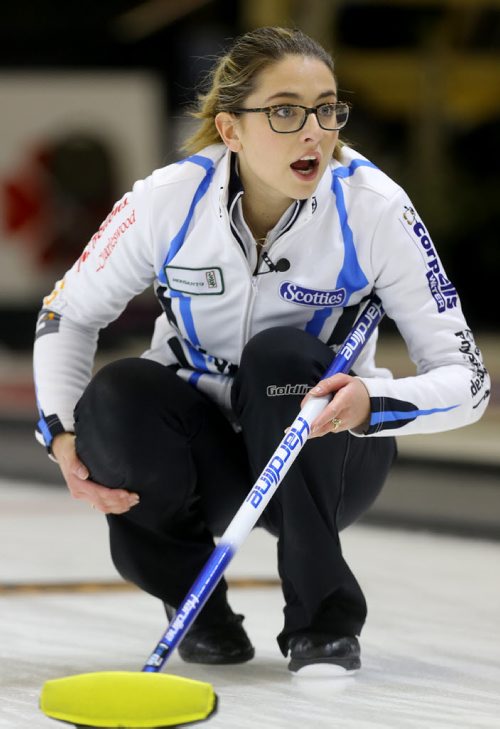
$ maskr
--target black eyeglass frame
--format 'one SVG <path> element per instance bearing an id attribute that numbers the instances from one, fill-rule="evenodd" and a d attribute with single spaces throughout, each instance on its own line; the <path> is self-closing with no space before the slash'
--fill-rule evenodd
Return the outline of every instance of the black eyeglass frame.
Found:
<path id="1" fill-rule="evenodd" d="M 275 133 L 282 134 L 288 134 L 300 131 L 305 125 L 310 114 L 315 114 L 317 120 L 320 127 L 326 131 L 338 131 L 345 127 L 348 121 L 350 105 L 346 102 L 325 102 L 314 107 L 308 107 L 298 104 L 279 104 L 266 107 L 246 108 L 239 108 L 230 110 L 230 113 L 240 114 L 241 113 L 266 113 L 270 127 Z M 281 131 L 277 130 L 272 126 L 271 115 L 275 110 L 288 107 L 299 108 L 305 111 L 304 118 L 301 125 L 296 129 L 288 131 Z M 322 106 L 345 107 L 346 113 L 346 120 L 342 125 L 334 128 L 328 128 L 323 126 L 317 112 Z"/>

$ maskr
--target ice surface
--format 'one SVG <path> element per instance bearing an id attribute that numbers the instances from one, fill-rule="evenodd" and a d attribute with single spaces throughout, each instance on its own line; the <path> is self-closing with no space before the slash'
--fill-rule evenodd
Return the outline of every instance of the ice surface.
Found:
<path id="1" fill-rule="evenodd" d="M 349 678 L 313 680 L 290 674 L 274 640 L 282 621 L 282 599 L 279 587 L 230 588 L 232 607 L 246 615 L 245 625 L 256 647 L 256 659 L 241 666 L 211 668 L 182 663 L 175 653 L 165 670 L 212 683 L 220 699 L 220 710 L 206 725 L 214 729 L 324 729 L 458 729 L 496 728 L 500 726 L 500 625 L 499 544 L 356 525 L 343 535 L 344 553 L 368 596 L 369 618 L 361 638 L 363 669 Z M 46 729 L 66 726 L 45 718 L 37 708 L 38 695 L 44 680 L 75 673 L 104 670 L 139 670 L 164 630 L 164 613 L 158 602 L 136 590 L 123 592 L 55 593 L 0 593 L 0 727 L 7 729 Z M 5 483 L 0 484 L 0 584 L 8 582 L 110 580 L 117 579 L 107 553 L 107 534 L 102 518 L 81 504 L 71 501 L 62 489 Z M 231 576 L 272 578 L 276 574 L 274 540 L 257 530 L 231 564 Z"/>

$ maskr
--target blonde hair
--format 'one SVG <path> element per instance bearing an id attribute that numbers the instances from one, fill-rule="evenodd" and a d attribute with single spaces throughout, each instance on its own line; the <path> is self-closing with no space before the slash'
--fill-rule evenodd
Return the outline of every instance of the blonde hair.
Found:
<path id="1" fill-rule="evenodd" d="M 189 114 L 202 122 L 199 127 L 182 145 L 182 149 L 189 154 L 193 154 L 210 145 L 222 142 L 215 124 L 215 117 L 219 112 L 232 110 L 243 106 L 246 99 L 255 89 L 258 74 L 271 65 L 290 55 L 313 57 L 323 61 L 335 78 L 334 63 L 329 53 L 318 43 L 300 30 L 277 27 L 262 27 L 243 35 L 236 39 L 227 54 L 221 57 L 209 76 L 210 87 L 207 93 L 198 95 L 198 107 Z M 338 141 L 334 151 L 334 158 L 338 155 L 342 143 Z"/>

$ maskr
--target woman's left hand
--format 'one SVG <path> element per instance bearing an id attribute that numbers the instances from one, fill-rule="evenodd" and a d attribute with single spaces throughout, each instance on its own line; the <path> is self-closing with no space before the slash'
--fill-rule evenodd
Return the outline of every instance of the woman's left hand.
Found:
<path id="1" fill-rule="evenodd" d="M 310 391 L 302 401 L 301 408 L 313 396 L 323 396 L 329 393 L 335 393 L 333 399 L 313 422 L 311 426 L 310 438 L 320 437 L 328 433 L 338 433 L 344 431 L 368 426 L 371 411 L 369 394 L 362 381 L 347 374 L 339 373 L 319 382 L 317 386 Z"/>

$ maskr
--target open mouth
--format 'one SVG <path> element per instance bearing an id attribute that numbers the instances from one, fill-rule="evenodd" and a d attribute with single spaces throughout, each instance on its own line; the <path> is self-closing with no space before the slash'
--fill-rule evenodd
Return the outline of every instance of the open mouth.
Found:
<path id="1" fill-rule="evenodd" d="M 311 179 L 315 177 L 319 166 L 319 159 L 314 155 L 305 155 L 298 160 L 292 163 L 290 166 L 293 172 L 298 176 L 305 179 Z"/>

